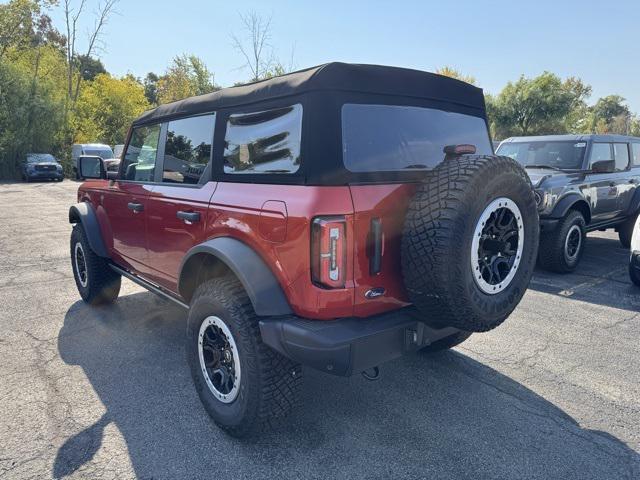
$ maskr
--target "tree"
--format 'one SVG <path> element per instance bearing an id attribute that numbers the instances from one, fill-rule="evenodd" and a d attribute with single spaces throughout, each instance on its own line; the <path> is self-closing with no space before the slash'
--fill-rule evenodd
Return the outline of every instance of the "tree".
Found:
<path id="1" fill-rule="evenodd" d="M 473 85 L 476 85 L 476 81 L 475 77 L 466 75 L 463 74 L 456 69 L 447 65 L 436 70 L 437 74 L 441 75 L 460 80 Z"/>
<path id="2" fill-rule="evenodd" d="M 82 77 L 81 73 L 85 67 L 82 59 L 91 59 L 96 50 L 100 48 L 100 44 L 104 29 L 114 11 L 118 0 L 104 0 L 104 3 L 99 4 L 93 27 L 89 32 L 87 46 L 84 55 L 79 55 L 76 50 L 78 39 L 78 23 L 83 13 L 86 4 L 86 0 L 81 0 L 76 10 L 73 8 L 71 0 L 63 0 L 66 30 L 67 83 L 68 95 L 68 99 L 67 112 L 73 109 L 80 93 L 80 89 Z M 82 60 L 77 63 L 74 59 Z"/>
<path id="3" fill-rule="evenodd" d="M 294 69 L 294 48 L 292 48 L 290 60 L 288 66 L 278 59 L 270 43 L 271 35 L 271 17 L 262 17 L 253 10 L 245 14 L 240 14 L 242 25 L 243 37 L 231 34 L 232 45 L 243 57 L 245 62 L 240 68 L 249 70 L 251 76 L 249 81 L 253 82 L 282 75 Z M 242 85 L 244 82 L 239 82 L 234 85 Z"/>
<path id="4" fill-rule="evenodd" d="M 158 75 L 152 72 L 148 72 L 143 82 L 144 88 L 145 96 L 148 102 L 152 105 L 158 105 L 158 96 L 157 85 L 160 78 Z"/>
<path id="5" fill-rule="evenodd" d="M 75 59 L 76 66 L 82 78 L 82 80 L 89 81 L 93 80 L 98 74 L 103 74 L 107 72 L 104 66 L 100 60 L 96 58 L 83 55 L 78 55 Z"/>
<path id="6" fill-rule="evenodd" d="M 0 59 L 2 59 L 10 48 L 25 48 L 31 45 L 39 32 L 42 37 L 42 41 L 46 40 L 50 41 L 56 38 L 52 35 L 56 32 L 51 25 L 51 19 L 46 15 L 41 12 L 55 3 L 55 0 L 12 0 L 7 3 L 0 5 Z M 58 33 L 57 40 L 61 42 L 62 38 Z"/>
<path id="7" fill-rule="evenodd" d="M 155 85 L 157 94 L 158 103 L 163 104 L 196 95 L 206 94 L 220 89 L 214 82 L 214 76 L 200 58 L 194 55 L 187 55 L 185 54 L 174 58 L 172 64 L 163 76 L 158 79 Z"/>
<path id="8" fill-rule="evenodd" d="M 627 134 L 631 126 L 631 114 L 625 102 L 624 98 L 618 95 L 610 95 L 599 99 L 591 109 L 591 131 L 595 133 L 612 133 Z"/>
<path id="9" fill-rule="evenodd" d="M 77 105 L 71 120 L 75 136 L 74 141 L 78 143 L 86 143 L 100 141 L 111 145 L 123 143 L 129 126 L 134 119 L 150 107 L 144 93 L 144 88 L 135 78 L 128 76 L 118 79 L 105 74 L 99 74 L 82 89 Z"/>
<path id="10" fill-rule="evenodd" d="M 248 68 L 251 74 L 251 81 L 257 81 L 264 78 L 271 69 L 274 61 L 271 46 L 269 43 L 271 36 L 271 17 L 267 18 L 262 17 L 254 11 L 251 11 L 246 14 L 240 14 L 241 19 L 245 36 L 244 41 L 234 34 L 230 34 L 234 48 L 245 58 L 245 64 L 240 68 Z"/>
<path id="11" fill-rule="evenodd" d="M 555 75 L 549 72 L 545 72 L 539 76 L 531 79 L 522 76 L 515 83 L 509 82 L 499 95 L 490 99 L 491 122 L 497 139 L 515 135 L 538 135 L 556 133 L 565 133 L 567 129 L 567 120 L 572 112 L 579 108 L 590 93 L 590 88 L 575 78 L 571 78 L 563 82 Z"/>

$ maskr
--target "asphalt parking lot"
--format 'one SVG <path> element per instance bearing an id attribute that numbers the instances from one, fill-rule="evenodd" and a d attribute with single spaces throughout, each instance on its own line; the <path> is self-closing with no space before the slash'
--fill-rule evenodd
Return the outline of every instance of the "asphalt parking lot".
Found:
<path id="1" fill-rule="evenodd" d="M 183 351 L 184 312 L 125 280 L 120 299 L 112 307 L 90 308 L 79 301 L 69 262 L 67 209 L 75 200 L 76 182 L 0 185 L 0 478 L 136 478 L 151 479 L 192 478 L 489 478 L 638 479 L 640 470 L 640 291 L 627 280 L 627 254 L 612 232 L 591 234 L 583 262 L 576 273 L 563 276 L 537 272 L 524 299 L 509 321 L 491 333 L 477 335 L 453 351 L 432 356 L 414 355 L 383 365 L 379 382 L 369 382 L 358 376 L 346 379 L 306 370 L 302 407 L 275 431 L 249 443 L 227 437 L 210 422 L 192 386 Z"/>

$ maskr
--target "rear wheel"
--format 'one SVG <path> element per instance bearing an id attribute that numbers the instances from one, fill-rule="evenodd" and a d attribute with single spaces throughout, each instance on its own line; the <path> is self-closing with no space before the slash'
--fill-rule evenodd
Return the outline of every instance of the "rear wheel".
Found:
<path id="1" fill-rule="evenodd" d="M 121 284 L 121 276 L 111 269 L 106 259 L 95 254 L 91 249 L 82 226 L 79 222 L 73 227 L 70 245 L 71 262 L 75 281 L 79 292 L 83 300 L 92 305 L 111 303 L 117 299 Z"/>
<path id="2" fill-rule="evenodd" d="M 451 326 L 467 332 L 487 331 L 500 325 L 518 304 L 527 288 L 534 268 L 539 234 L 539 222 L 533 190 L 527 174 L 518 163 L 507 157 L 481 156 L 463 156 L 446 160 L 428 174 L 425 180 L 417 190 L 407 213 L 402 241 L 402 271 L 406 290 L 412 303 L 418 308 L 428 322 L 438 327 Z"/>
<path id="3" fill-rule="evenodd" d="M 199 286 L 194 295 L 189 312 L 187 332 L 187 357 L 196 390 L 207 412 L 218 426 L 233 436 L 242 437 L 253 434 L 273 425 L 293 409 L 296 404 L 302 373 L 300 366 L 271 349 L 262 342 L 257 317 L 254 312 L 251 302 L 239 281 L 231 276 L 209 280 Z"/>
<path id="4" fill-rule="evenodd" d="M 547 270 L 560 273 L 566 273 L 574 271 L 578 265 L 583 253 L 586 239 L 586 223 L 582 214 L 572 209 L 559 223 L 555 230 L 541 235 L 538 262 L 541 267 Z"/>

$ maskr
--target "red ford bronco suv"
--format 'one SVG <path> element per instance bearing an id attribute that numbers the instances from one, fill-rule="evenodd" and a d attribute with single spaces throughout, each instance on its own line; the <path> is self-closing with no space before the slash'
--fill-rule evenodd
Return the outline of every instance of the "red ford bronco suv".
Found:
<path id="1" fill-rule="evenodd" d="M 91 305 L 115 301 L 123 276 L 188 309 L 187 356 L 195 386 L 207 411 L 218 425 L 236 437 L 251 434 L 289 411 L 294 404 L 304 365 L 343 377 L 360 371 L 374 377 L 381 363 L 417 349 L 438 350 L 458 345 L 473 333 L 494 329 L 515 309 L 528 285 L 536 258 L 539 233 L 537 208 L 532 187 L 524 168 L 510 158 L 494 156 L 488 131 L 482 90 L 457 80 L 419 71 L 381 66 L 330 64 L 157 107 L 138 118 L 131 127 L 118 175 L 107 174 L 99 157 L 82 157 L 79 165 L 85 181 L 78 190 L 78 203 L 70 208 L 72 265 L 80 297 Z"/>

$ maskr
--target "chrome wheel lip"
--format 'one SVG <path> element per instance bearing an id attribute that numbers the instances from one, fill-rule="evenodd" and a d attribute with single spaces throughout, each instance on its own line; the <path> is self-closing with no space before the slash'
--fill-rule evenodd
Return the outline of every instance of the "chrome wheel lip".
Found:
<path id="1" fill-rule="evenodd" d="M 74 249 L 74 259 L 78 281 L 79 281 L 83 288 L 86 288 L 88 284 L 88 274 L 86 262 L 86 256 L 81 242 L 76 242 Z M 81 261 L 79 261 L 79 257 L 81 257 Z"/>
<path id="2" fill-rule="evenodd" d="M 525 230 L 521 212 L 516 203 L 512 200 L 506 197 L 499 197 L 491 202 L 483 211 L 478 219 L 474 230 L 471 248 L 471 269 L 474 280 L 476 284 L 484 294 L 494 295 L 501 292 L 510 285 L 518 270 L 522 256 L 524 245 L 524 238 Z M 479 253 L 480 241 L 484 227 L 491 214 L 502 208 L 507 208 L 514 215 L 518 229 L 518 243 L 516 251 L 516 258 L 507 276 L 499 283 L 494 285 L 489 283 L 479 274 L 480 270 Z"/>
<path id="3" fill-rule="evenodd" d="M 237 344 L 227 325 L 218 316 L 208 316 L 202 321 L 198 335 L 198 353 L 201 372 L 209 390 L 216 398 L 223 403 L 231 403 L 237 398 L 241 381 L 241 367 L 239 359 Z M 211 325 L 219 328 L 225 336 L 229 344 L 232 351 L 234 366 L 235 377 L 233 386 L 230 392 L 225 394 L 217 389 L 214 385 L 207 371 L 204 355 L 203 338 L 206 331 Z"/>
<path id="4" fill-rule="evenodd" d="M 565 238 L 564 247 L 564 251 L 565 259 L 569 261 L 575 260 L 579 254 L 582 244 L 583 239 L 583 235 L 582 230 L 579 225 L 575 224 L 570 227 Z M 573 233 L 577 233 L 578 237 L 578 242 L 574 253 L 570 255 L 569 249 L 569 245 L 571 237 Z"/>

